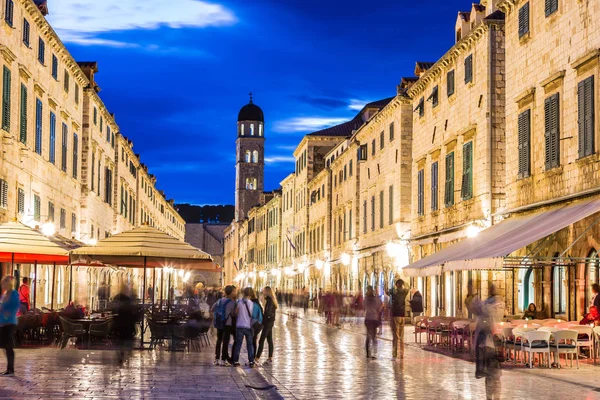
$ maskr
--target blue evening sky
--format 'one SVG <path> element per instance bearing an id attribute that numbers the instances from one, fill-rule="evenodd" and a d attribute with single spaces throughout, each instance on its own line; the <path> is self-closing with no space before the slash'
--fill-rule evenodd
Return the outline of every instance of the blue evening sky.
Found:
<path id="1" fill-rule="evenodd" d="M 277 189 L 281 180 L 294 169 L 292 153 L 304 134 L 351 118 L 366 102 L 392 96 L 402 76 L 413 76 L 415 61 L 435 61 L 453 45 L 456 12 L 470 10 L 471 2 L 463 0 L 381 0 L 373 3 L 353 0 L 257 0 L 208 2 L 193 0 L 100 0 L 51 0 L 48 19 L 77 60 L 98 61 L 99 69 L 96 79 L 102 90 L 100 94 L 110 111 L 114 113 L 123 134 L 134 141 L 134 149 L 157 177 L 159 188 L 178 203 L 209 204 L 234 204 L 236 119 L 239 109 L 248 102 L 248 92 L 253 91 L 255 101 L 265 112 L 266 153 L 265 190 Z"/>

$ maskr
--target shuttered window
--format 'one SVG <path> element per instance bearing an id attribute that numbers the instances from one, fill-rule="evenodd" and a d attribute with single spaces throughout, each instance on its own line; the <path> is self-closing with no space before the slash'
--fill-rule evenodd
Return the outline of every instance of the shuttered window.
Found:
<path id="1" fill-rule="evenodd" d="M 394 134 L 395 136 L 394 127 L 394 122 L 391 122 L 389 126 L 389 140 L 390 142 L 394 140 Z"/>
<path id="2" fill-rule="evenodd" d="M 473 58 L 472 54 L 465 58 L 464 65 L 465 73 L 464 80 L 465 84 L 472 82 L 473 78 Z"/>
<path id="3" fill-rule="evenodd" d="M 352 214 L 352 210 L 349 210 L 348 219 L 348 238 L 351 239 L 353 238 L 353 233 L 352 226 L 353 228 Z"/>
<path id="4" fill-rule="evenodd" d="M 6 23 L 11 27 L 13 27 L 14 7 L 14 5 L 13 0 L 6 0 L 5 9 L 5 13 L 4 18 Z"/>
<path id="5" fill-rule="evenodd" d="M 23 189 L 19 187 L 18 192 L 18 196 L 17 200 L 18 212 L 20 214 L 24 214 L 25 212 L 25 193 Z"/>
<path id="6" fill-rule="evenodd" d="M 110 126 L 107 126 L 106 131 L 107 136 L 106 138 L 107 142 L 110 142 L 111 140 L 111 131 Z"/>
<path id="7" fill-rule="evenodd" d="M 56 80 L 58 80 L 58 58 L 53 53 L 52 58 L 51 73 L 52 77 Z"/>
<path id="8" fill-rule="evenodd" d="M 363 203 L 363 233 L 367 233 L 367 202 L 366 199 Z"/>
<path id="9" fill-rule="evenodd" d="M 473 161 L 473 142 L 468 142 L 463 145 L 463 170 L 462 174 L 461 197 L 464 201 L 465 200 L 471 199 L 473 195 L 473 175 L 472 171 Z"/>
<path id="10" fill-rule="evenodd" d="M 546 170 L 548 170 L 559 166 L 560 162 L 560 139 L 559 98 L 559 94 L 557 93 L 545 99 L 544 106 L 545 134 L 545 164 Z"/>
<path id="11" fill-rule="evenodd" d="M 518 161 L 519 166 L 518 171 L 518 178 L 525 178 L 530 176 L 530 110 L 528 109 L 521 113 L 518 117 Z"/>
<path id="12" fill-rule="evenodd" d="M 393 185 L 389 187 L 389 192 L 388 196 L 389 200 L 389 214 L 388 221 L 389 225 L 392 225 L 394 221 L 394 202 L 393 189 Z"/>
<path id="13" fill-rule="evenodd" d="M 97 109 L 94 105 L 93 112 L 93 124 L 96 125 L 97 125 Z"/>
<path id="14" fill-rule="evenodd" d="M 418 215 L 423 217 L 424 213 L 424 170 L 422 169 L 418 171 L 418 197 L 417 201 L 418 207 Z"/>
<path id="15" fill-rule="evenodd" d="M 105 202 L 110 205 L 112 205 L 112 172 L 109 168 L 105 168 Z"/>
<path id="16" fill-rule="evenodd" d="M 61 207 L 60 214 L 60 229 L 65 229 L 66 227 L 66 210 L 62 208 Z"/>
<path id="17" fill-rule="evenodd" d="M 375 229 L 375 196 L 372 196 L 371 199 L 371 230 L 374 231 Z"/>
<path id="18" fill-rule="evenodd" d="M 49 134 L 49 160 L 53 165 L 55 162 L 56 140 L 56 117 L 54 113 L 50 111 Z"/>
<path id="19" fill-rule="evenodd" d="M 424 115 L 424 99 L 422 96 L 415 110 L 416 113 L 418 111 L 420 117 L 423 117 Z"/>
<path id="20" fill-rule="evenodd" d="M 432 108 L 435 108 L 438 104 L 438 86 L 435 86 L 432 91 L 432 92 L 428 98 L 428 102 L 430 100 L 432 103 Z"/>
<path id="21" fill-rule="evenodd" d="M 438 210 L 438 196 L 439 191 L 438 186 L 439 165 L 437 161 L 431 164 L 431 210 L 434 211 Z"/>
<path id="22" fill-rule="evenodd" d="M 79 104 L 80 98 L 80 88 L 78 84 L 75 84 L 75 103 L 78 104 Z"/>
<path id="23" fill-rule="evenodd" d="M 529 2 L 527 2 L 519 9 L 518 16 L 518 33 L 520 38 L 529 33 L 530 28 L 529 27 Z"/>
<path id="24" fill-rule="evenodd" d="M 595 153 L 594 128 L 594 76 L 590 76 L 590 77 L 578 83 L 578 139 L 579 157 L 582 158 Z"/>
<path id="25" fill-rule="evenodd" d="M 371 145 L 371 153 L 373 157 L 376 153 L 376 139 L 373 139 Z"/>
<path id="26" fill-rule="evenodd" d="M 77 219 L 76 214 L 72 213 L 71 218 L 71 231 L 73 234 L 77 232 Z"/>
<path id="27" fill-rule="evenodd" d="M 558 10 L 558 0 L 545 0 L 545 13 L 546 17 L 547 17 L 552 14 L 556 11 Z"/>
<path id="28" fill-rule="evenodd" d="M 454 94 L 455 86 L 455 74 L 454 70 L 452 70 L 447 72 L 447 96 L 449 97 Z"/>
<path id="29" fill-rule="evenodd" d="M 64 90 L 67 92 L 69 92 L 70 86 L 70 76 L 66 70 L 64 72 L 64 81 L 63 79 Z"/>
<path id="30" fill-rule="evenodd" d="M 7 181 L 0 179 L 0 207 L 5 208 L 9 207 L 8 206 L 8 185 Z"/>
<path id="31" fill-rule="evenodd" d="M 24 44 L 28 47 L 30 46 L 30 24 L 27 19 L 24 19 L 23 22 L 23 34 L 22 39 Z"/>
<path id="32" fill-rule="evenodd" d="M 444 202 L 446 207 L 450 207 L 454 205 L 454 152 L 450 152 L 452 153 L 447 154 L 445 159 L 446 163 L 445 174 L 445 189 Z"/>
<path id="33" fill-rule="evenodd" d="M 100 133 L 102 133 L 103 129 L 103 116 L 100 116 Z"/>
<path id="34" fill-rule="evenodd" d="M 28 118 L 27 113 L 28 93 L 27 88 L 25 84 L 21 84 L 20 99 L 20 140 L 23 144 L 27 144 L 27 128 Z"/>
<path id="35" fill-rule="evenodd" d="M 35 152 L 40 155 L 42 154 L 42 140 L 43 134 L 42 130 L 43 106 L 41 100 L 38 98 L 36 101 L 35 132 Z"/>
<path id="36" fill-rule="evenodd" d="M 45 43 L 40 37 L 38 40 L 38 60 L 43 66 L 45 63 Z"/>
<path id="37" fill-rule="evenodd" d="M 358 150 L 358 161 L 366 161 L 368 157 L 368 149 L 366 144 L 362 145 L 361 145 Z"/>
<path id="38" fill-rule="evenodd" d="M 5 65 L 3 68 L 3 77 L 2 100 L 2 129 L 9 131 L 10 129 L 11 97 L 11 72 Z"/>
<path id="39" fill-rule="evenodd" d="M 34 220 L 38 222 L 40 222 L 41 214 L 41 200 L 39 196 L 38 195 L 34 195 Z"/>
<path id="40" fill-rule="evenodd" d="M 380 191 L 380 193 L 379 200 L 380 198 L 379 205 L 379 226 L 381 230 L 384 226 L 384 191 Z"/>
<path id="41" fill-rule="evenodd" d="M 50 222 L 54 222 L 55 220 L 55 208 L 53 203 L 49 201 L 48 206 L 48 216 L 47 220 Z"/>
<path id="42" fill-rule="evenodd" d="M 385 136 L 384 131 L 381 131 L 380 136 L 380 150 L 384 148 L 385 144 Z"/>
<path id="43" fill-rule="evenodd" d="M 67 126 L 64 122 L 62 125 L 61 157 L 61 170 L 65 172 L 67 171 L 68 143 L 68 128 Z"/>
<path id="44" fill-rule="evenodd" d="M 72 174 L 73 178 L 77 178 L 78 176 L 78 156 L 79 152 L 78 143 L 78 137 L 77 133 L 73 133 L 73 159 L 72 163 L 73 165 L 73 169 Z"/>

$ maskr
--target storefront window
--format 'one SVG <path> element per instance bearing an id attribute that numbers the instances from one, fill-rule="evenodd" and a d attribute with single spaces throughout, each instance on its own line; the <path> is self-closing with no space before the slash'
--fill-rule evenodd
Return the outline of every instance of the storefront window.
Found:
<path id="1" fill-rule="evenodd" d="M 587 311 L 589 304 L 593 295 L 591 289 L 591 285 L 599 282 L 599 270 L 598 272 L 599 265 L 599 261 L 598 252 L 594 249 L 591 250 L 588 256 L 588 264 L 586 274 L 586 283 L 585 294 L 586 292 L 585 305 Z"/>
<path id="2" fill-rule="evenodd" d="M 566 284 L 566 273 L 564 265 L 557 265 L 553 267 L 552 283 L 553 281 L 553 308 L 554 314 L 564 314 L 566 311 L 566 299 L 567 295 Z"/>

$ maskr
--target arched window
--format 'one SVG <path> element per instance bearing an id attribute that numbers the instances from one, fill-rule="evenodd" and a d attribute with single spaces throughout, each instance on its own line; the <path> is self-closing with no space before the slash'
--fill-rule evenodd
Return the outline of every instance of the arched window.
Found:
<path id="1" fill-rule="evenodd" d="M 588 255 L 588 262 L 586 270 L 585 284 L 586 286 L 585 291 L 586 295 L 585 300 L 585 306 L 587 311 L 590 302 L 593 295 L 591 289 L 591 285 L 595 283 L 599 283 L 599 256 L 597 250 L 592 249 Z"/>
<path id="2" fill-rule="evenodd" d="M 250 163 L 251 161 L 251 156 L 252 158 L 251 151 L 247 150 L 249 151 L 246 151 L 245 156 L 245 161 L 246 163 Z"/>
<path id="3" fill-rule="evenodd" d="M 240 135 L 243 136 L 244 136 L 244 124 L 240 124 Z"/>
<path id="4" fill-rule="evenodd" d="M 257 186 L 256 182 L 256 178 L 247 178 L 246 181 L 246 189 L 249 190 L 256 190 Z"/>
<path id="5" fill-rule="evenodd" d="M 262 137 L 263 135 L 263 124 L 259 124 L 259 136 Z"/>
<path id="6" fill-rule="evenodd" d="M 257 150 L 254 150 L 252 154 L 252 162 L 254 163 L 258 163 L 259 161 L 259 154 Z"/>
<path id="7" fill-rule="evenodd" d="M 250 124 L 250 135 L 253 136 L 254 136 L 254 124 Z"/>
<path id="8" fill-rule="evenodd" d="M 556 259 L 558 256 L 558 254 L 555 255 L 555 261 L 556 265 L 553 266 L 552 271 L 553 302 L 553 310 L 554 314 L 562 314 L 566 313 L 566 303 L 567 291 L 566 286 L 567 284 L 566 279 L 566 275 L 565 266 L 560 264 L 560 261 Z"/>

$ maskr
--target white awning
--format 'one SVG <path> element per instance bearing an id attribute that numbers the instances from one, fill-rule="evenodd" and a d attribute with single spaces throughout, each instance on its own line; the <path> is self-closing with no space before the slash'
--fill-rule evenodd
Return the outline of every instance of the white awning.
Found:
<path id="1" fill-rule="evenodd" d="M 403 273 L 407 276 L 428 276 L 438 274 L 442 271 L 488 269 L 497 269 L 502 268 L 504 258 L 513 252 L 564 228 L 595 213 L 600 211 L 600 197 L 587 200 L 579 201 L 522 216 L 511 217 L 491 227 L 480 232 L 477 237 L 464 239 L 416 262 L 403 269 Z"/>

